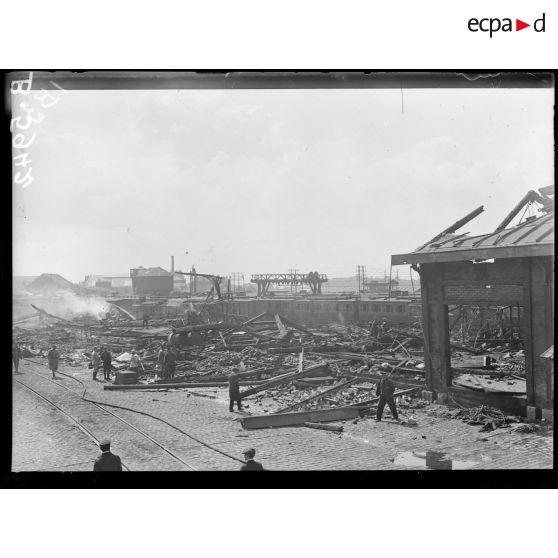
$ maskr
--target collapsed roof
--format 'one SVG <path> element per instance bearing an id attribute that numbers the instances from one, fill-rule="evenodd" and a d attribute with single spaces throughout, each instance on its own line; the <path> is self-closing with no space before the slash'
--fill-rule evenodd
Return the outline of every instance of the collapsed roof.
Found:
<path id="1" fill-rule="evenodd" d="M 392 255 L 391 265 L 446 262 L 450 261 L 479 260 L 498 258 L 549 256 L 554 255 L 554 198 L 554 186 L 539 189 L 538 193 L 532 190 L 528 192 L 492 233 L 474 236 L 466 234 L 455 235 L 456 231 L 482 212 L 485 209 L 481 206 L 447 229 L 411 253 Z M 540 205 L 541 216 L 529 217 L 519 224 L 509 228 L 505 228 L 525 205 L 534 203 Z"/>

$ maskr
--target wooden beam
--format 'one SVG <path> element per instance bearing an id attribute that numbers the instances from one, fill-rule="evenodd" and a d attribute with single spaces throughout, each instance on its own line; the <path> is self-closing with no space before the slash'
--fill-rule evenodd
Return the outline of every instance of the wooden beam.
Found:
<path id="1" fill-rule="evenodd" d="M 245 429 L 256 429 L 274 427 L 303 425 L 308 422 L 318 423 L 325 422 L 331 422 L 354 419 L 359 416 L 359 409 L 355 407 L 345 407 L 341 408 L 326 409 L 301 412 L 264 415 L 244 417 L 241 422 Z"/>
<path id="2" fill-rule="evenodd" d="M 355 383 L 360 380 L 357 378 L 352 378 L 347 381 L 308 398 L 304 400 L 284 408 L 276 412 L 281 413 L 289 412 L 297 408 L 305 405 L 311 402 L 314 402 L 341 390 Z"/>
<path id="3" fill-rule="evenodd" d="M 483 206 L 479 206 L 474 210 L 458 221 L 438 234 L 426 243 L 419 247 L 416 251 L 419 251 L 447 235 L 453 233 L 464 225 L 469 222 L 485 210 Z"/>
<path id="4" fill-rule="evenodd" d="M 228 382 L 177 382 L 175 383 L 164 383 L 138 384 L 120 385 L 112 384 L 104 385 L 103 389 L 108 391 L 125 389 L 126 390 L 142 390 L 188 388 L 219 387 L 228 387 Z M 267 382 L 259 380 L 261 381 L 255 381 L 239 382 L 239 385 L 244 386 L 260 385 L 259 386 Z"/>
<path id="5" fill-rule="evenodd" d="M 304 333 L 306 333 L 310 335 L 314 335 L 311 331 L 305 328 L 294 322 L 283 316 L 280 316 L 283 323 L 287 325 L 292 328 L 296 329 Z"/>
<path id="6" fill-rule="evenodd" d="M 288 335 L 288 331 L 285 326 L 281 320 L 281 317 L 277 314 L 275 314 L 274 317 L 276 324 L 280 334 L 280 338 L 284 338 Z"/>
<path id="7" fill-rule="evenodd" d="M 544 201 L 538 193 L 531 189 L 518 203 L 509 213 L 503 221 L 497 227 L 494 232 L 498 232 L 505 229 L 506 227 L 526 204 L 535 201 L 544 205 Z"/>
<path id="8" fill-rule="evenodd" d="M 246 390 L 240 393 L 241 399 L 267 389 L 290 381 L 302 377 L 304 377 L 310 373 L 315 372 L 328 364 L 329 363 L 323 362 L 307 368 L 302 371 L 296 371 L 287 373 L 267 381 L 260 385 L 254 388 Z"/>
<path id="9" fill-rule="evenodd" d="M 342 425 L 333 425 L 321 423 L 317 423 L 307 422 L 303 425 L 308 428 L 318 429 L 322 430 L 338 432 L 342 432 L 344 428 Z"/>

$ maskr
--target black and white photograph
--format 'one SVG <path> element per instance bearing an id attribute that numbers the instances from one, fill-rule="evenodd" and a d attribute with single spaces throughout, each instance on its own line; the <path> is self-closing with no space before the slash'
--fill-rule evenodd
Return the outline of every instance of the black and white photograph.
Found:
<path id="1" fill-rule="evenodd" d="M 453 471 L 553 470 L 554 359 L 554 76 L 535 72 L 241 72 L 68 71 L 18 70 L 4 76 L 9 106 L 12 177 L 12 292 L 11 473 L 82 472 L 358 471 L 427 472 L 431 480 Z"/>

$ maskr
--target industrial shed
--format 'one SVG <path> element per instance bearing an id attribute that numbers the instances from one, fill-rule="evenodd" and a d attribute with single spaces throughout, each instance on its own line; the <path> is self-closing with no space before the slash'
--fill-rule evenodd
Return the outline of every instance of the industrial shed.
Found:
<path id="1" fill-rule="evenodd" d="M 391 265 L 411 265 L 420 274 L 425 352 L 426 382 L 432 396 L 442 403 L 459 396 L 460 388 L 452 384 L 450 341 L 448 322 L 448 306 L 466 304 L 481 306 L 510 305 L 521 309 L 521 332 L 525 354 L 526 396 L 523 411 L 530 418 L 553 420 L 553 368 L 542 355 L 553 344 L 554 319 L 554 204 L 554 186 L 538 190 L 540 194 L 530 191 L 493 233 L 478 236 L 456 235 L 455 231 L 483 211 L 482 206 L 412 253 L 392 255 Z M 505 228 L 525 205 L 537 202 L 541 207 L 541 216 L 534 216 L 513 227 Z M 484 404 L 499 405 L 485 397 Z"/>

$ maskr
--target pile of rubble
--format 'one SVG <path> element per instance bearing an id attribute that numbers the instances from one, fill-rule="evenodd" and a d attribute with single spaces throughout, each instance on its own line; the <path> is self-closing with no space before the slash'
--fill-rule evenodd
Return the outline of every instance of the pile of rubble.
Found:
<path id="1" fill-rule="evenodd" d="M 524 420 L 519 417 L 511 415 L 506 415 L 498 409 L 483 405 L 475 407 L 455 409 L 451 410 L 439 408 L 435 408 L 428 411 L 427 415 L 459 419 L 470 425 L 478 425 L 482 426 L 479 432 L 485 432 L 508 427 L 514 423 L 520 423 Z"/>
<path id="2" fill-rule="evenodd" d="M 235 370 L 239 377 L 242 397 L 254 396 L 247 405 L 269 415 L 338 411 L 352 417 L 356 408 L 362 415 L 373 411 L 377 402 L 375 388 L 382 370 L 388 370 L 395 385 L 398 407 L 411 410 L 427 404 L 418 398 L 425 385 L 423 341 L 419 323 L 403 329 L 385 324 L 352 325 L 332 324 L 316 327 L 302 326 L 279 314 L 264 313 L 249 319 L 230 315 L 227 320 L 203 322 L 201 315 L 190 315 L 180 319 L 151 319 L 149 328 L 143 329 L 140 323 L 113 307 L 99 320 L 81 317 L 71 321 L 40 311 L 43 325 L 31 330 L 14 326 L 14 340 L 24 345 L 24 356 L 45 356 L 54 342 L 58 346 L 62 360 L 71 366 L 89 366 L 93 346 L 107 346 L 113 353 L 113 370 L 126 370 L 129 366 L 132 350 L 136 350 L 141 360 L 140 383 L 132 386 L 105 385 L 105 389 L 167 389 L 171 387 L 227 387 L 227 376 Z M 451 358 L 459 365 L 454 368 L 458 382 L 460 376 L 474 379 L 470 386 L 467 382 L 459 384 L 475 389 L 493 374 L 499 378 L 521 374 L 522 352 L 497 353 L 498 360 L 490 363 L 470 360 L 482 358 L 469 346 L 459 345 Z M 499 411 L 484 407 L 447 413 L 489 430 L 505 426 L 512 420 Z M 158 351 L 164 343 L 174 346 L 177 357 L 174 379 L 160 379 L 157 367 Z"/>

